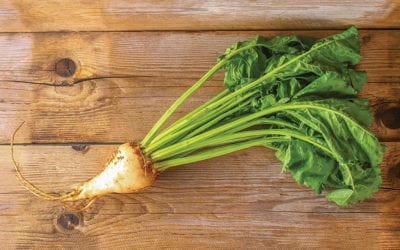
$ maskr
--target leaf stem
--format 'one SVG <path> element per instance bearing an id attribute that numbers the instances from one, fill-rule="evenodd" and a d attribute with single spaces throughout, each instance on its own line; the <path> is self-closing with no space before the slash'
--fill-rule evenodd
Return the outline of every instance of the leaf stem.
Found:
<path id="1" fill-rule="evenodd" d="M 212 103 L 220 99 L 229 93 L 229 89 L 226 89 L 220 93 L 205 103 L 204 103 L 198 107 L 175 122 L 167 128 L 161 132 L 153 139 L 151 144 L 153 144 L 165 137 L 167 135 L 181 130 L 181 127 L 179 126 L 181 121 L 185 121 L 197 116 L 197 112 L 205 108 Z"/>
<path id="2" fill-rule="evenodd" d="M 215 65 L 204 75 L 193 85 L 172 104 L 168 109 L 156 123 L 141 142 L 142 147 L 146 148 L 152 141 L 156 135 L 180 105 L 188 98 L 199 88 L 205 83 L 217 72 L 234 56 L 242 51 L 255 47 L 262 46 L 267 46 L 264 44 L 252 44 L 232 51 L 222 59 Z"/>
<path id="3" fill-rule="evenodd" d="M 215 110 L 211 110 L 203 116 L 195 116 L 190 119 L 191 122 L 186 126 L 175 132 L 170 131 L 158 140 L 150 144 L 145 150 L 146 154 L 151 155 L 155 151 L 160 149 L 173 143 L 176 139 L 185 137 L 185 133 L 193 133 L 193 132 L 203 128 L 204 130 L 204 124 L 211 126 L 211 123 L 214 123 L 231 115 L 239 111 L 249 103 L 245 101 L 253 94 L 249 94 L 237 99 L 239 99 L 238 101 L 232 100 Z M 237 101 L 241 105 L 236 105 Z"/>
<path id="4" fill-rule="evenodd" d="M 149 145 L 154 137 L 159 131 L 161 128 L 167 121 L 181 104 L 188 98 L 199 88 L 212 76 L 219 70 L 222 68 L 227 61 L 226 60 L 222 60 L 215 65 L 193 85 L 173 103 L 157 122 L 142 141 L 141 143 L 143 147 L 145 147 Z"/>
<path id="5" fill-rule="evenodd" d="M 200 153 L 194 155 L 158 162 L 154 164 L 155 168 L 159 171 L 163 171 L 171 167 L 192 163 L 212 158 L 220 156 L 234 152 L 240 150 L 255 146 L 263 146 L 267 147 L 277 139 L 275 138 L 259 138 L 255 140 L 246 141 L 216 148 Z"/>
<path id="6" fill-rule="evenodd" d="M 350 118 L 344 114 L 338 111 L 325 106 L 314 103 L 313 104 L 306 102 L 301 102 L 297 103 L 285 104 L 273 106 L 264 110 L 248 115 L 242 117 L 200 134 L 188 139 L 186 139 L 164 148 L 156 151 L 150 156 L 155 159 L 161 159 L 163 156 L 164 158 L 168 156 L 180 154 L 186 147 L 225 133 L 230 130 L 234 129 L 241 126 L 245 126 L 246 123 L 251 122 L 257 119 L 280 111 L 303 108 L 304 109 L 316 109 L 334 113 L 346 119 L 351 121 L 362 128 L 367 132 L 369 132 L 359 125 L 354 121 Z M 330 154 L 333 154 L 339 161 L 342 157 L 328 150 Z"/>
<path id="7" fill-rule="evenodd" d="M 240 95 L 251 89 L 255 87 L 264 81 L 272 77 L 278 72 L 284 69 L 291 64 L 307 56 L 313 52 L 318 51 L 322 47 L 326 46 L 334 42 L 334 40 L 327 42 L 317 46 L 313 47 L 308 51 L 302 54 L 295 57 L 270 71 L 261 77 L 252 82 L 251 82 L 246 85 L 235 91 L 230 93 L 222 98 L 206 106 L 207 109 L 204 108 L 198 111 L 196 115 L 203 115 L 201 114 L 208 111 L 206 110 L 214 108 L 228 101 L 228 100 Z M 254 45 L 249 45 L 232 52 L 229 56 L 226 56 L 223 60 L 229 59 L 237 53 L 243 50 L 258 46 L 268 47 L 264 44 L 256 44 Z M 180 120 L 180 126 L 185 126 L 186 120 Z"/>
<path id="8" fill-rule="evenodd" d="M 292 137 L 304 141 L 313 145 L 320 149 L 326 153 L 334 157 L 338 157 L 334 152 L 324 145 L 310 137 L 301 133 L 287 129 L 265 129 L 263 130 L 256 130 L 240 132 L 240 133 L 222 136 L 201 141 L 194 143 L 186 143 L 185 148 L 181 148 L 178 150 L 172 147 L 155 153 L 152 158 L 155 163 L 168 159 L 173 158 L 173 156 L 177 154 L 181 154 L 187 151 L 191 151 L 200 149 L 204 147 L 215 144 L 222 144 L 224 140 L 241 139 L 245 138 L 260 137 L 268 138 L 267 136 L 275 135 L 280 136 L 285 136 L 289 138 Z"/>

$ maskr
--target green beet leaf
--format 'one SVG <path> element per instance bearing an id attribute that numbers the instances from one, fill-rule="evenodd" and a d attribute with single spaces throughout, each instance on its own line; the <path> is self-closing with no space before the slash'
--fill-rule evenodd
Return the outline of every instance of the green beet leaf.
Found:
<path id="1" fill-rule="evenodd" d="M 343 206 L 361 201 L 371 196 L 379 188 L 381 181 L 379 166 L 383 156 L 384 148 L 372 133 L 368 131 L 367 127 L 373 119 L 365 99 L 356 99 L 358 93 L 367 80 L 367 76 L 365 72 L 350 68 L 359 62 L 361 57 L 357 30 L 353 27 L 340 34 L 314 42 L 310 39 L 296 36 L 278 37 L 271 40 L 263 39 L 263 46 L 256 47 L 258 57 L 251 57 L 242 52 L 234 56 L 241 64 L 234 60 L 230 61 L 226 67 L 225 83 L 231 91 L 237 91 L 244 87 L 243 79 L 255 78 L 262 79 L 255 87 L 261 90 L 254 96 L 252 112 L 262 112 L 262 110 L 275 109 L 274 116 L 297 125 L 296 132 L 300 132 L 312 140 L 317 140 L 326 150 L 322 150 L 314 144 L 294 138 L 288 142 L 273 143 L 277 150 L 277 156 L 283 163 L 283 171 L 290 171 L 297 182 L 312 188 L 315 192 L 320 193 L 325 189 L 332 190 L 327 194 L 327 198 Z M 244 69 L 243 65 L 249 65 L 258 64 L 257 70 Z M 263 63 L 265 69 L 262 75 L 260 68 Z M 274 124 L 273 128 L 283 128 Z M 252 84 L 251 80 L 246 82 L 247 85 Z"/>
<path id="2" fill-rule="evenodd" d="M 163 170 L 172 167 L 215 157 L 253 146 L 263 146 L 276 150 L 276 156 L 283 163 L 282 172 L 289 171 L 297 183 L 309 187 L 317 193 L 326 192 L 326 198 L 341 206 L 345 206 L 360 202 L 372 196 L 381 186 L 381 172 L 379 166 L 382 161 L 385 149 L 372 132 L 367 129 L 373 118 L 366 99 L 358 98 L 358 94 L 368 80 L 366 72 L 355 69 L 355 65 L 361 60 L 358 32 L 354 26 L 341 33 L 315 41 L 308 37 L 292 35 L 269 38 L 258 36 L 243 42 L 237 42 L 219 56 L 217 65 L 204 76 L 208 77 L 220 69 L 225 69 L 224 83 L 228 89 L 177 121 L 164 131 L 147 147 L 147 151 L 158 169 Z M 200 87 L 207 78 L 203 77 L 198 83 Z"/>
<path id="3" fill-rule="evenodd" d="M 278 112 L 280 119 L 285 119 L 292 124 L 297 124 L 297 131 L 303 133 L 308 141 L 295 139 L 289 142 L 276 143 L 274 147 L 278 148 L 277 157 L 283 162 L 284 170 L 290 171 L 297 182 L 312 188 L 315 192 L 320 193 L 324 188 L 343 190 L 347 190 L 345 193 L 332 191 L 327 194 L 327 198 L 343 206 L 361 201 L 369 197 L 378 190 L 381 183 L 381 179 L 379 165 L 384 155 L 384 148 L 370 131 L 364 127 L 372 118 L 364 100 L 328 99 L 310 101 L 299 101 L 283 104 Z M 351 118 L 351 114 L 358 118 Z M 309 141 L 316 142 L 312 145 Z M 352 190 L 350 196 L 348 190 Z M 349 195 L 344 198 L 344 194 Z"/>

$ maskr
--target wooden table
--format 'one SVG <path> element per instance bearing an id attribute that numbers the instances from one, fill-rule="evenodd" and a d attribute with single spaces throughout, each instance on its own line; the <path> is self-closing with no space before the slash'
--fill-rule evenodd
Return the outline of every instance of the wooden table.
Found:
<path id="1" fill-rule="evenodd" d="M 179 248 L 256 249 L 283 248 L 400 249 L 400 1 L 365 0 L 341 1 L 292 0 L 286 1 L 154 1 L 146 3 L 142 1 L 1 1 L 0 6 L 0 214 L 0 249 L 161 249 Z M 25 176 L 39 187 L 50 192 L 64 192 L 98 172 L 118 144 L 133 139 L 141 139 L 170 104 L 216 62 L 216 57 L 235 41 L 249 38 L 256 34 L 269 36 L 298 33 L 318 38 L 339 32 L 353 24 L 360 28 L 363 59 L 358 68 L 368 71 L 369 82 L 360 95 L 369 98 L 375 121 L 370 127 L 388 148 L 382 165 L 383 185 L 374 197 L 361 204 L 345 208 L 340 208 L 306 188 L 297 185 L 289 174 L 280 174 L 281 166 L 271 150 L 253 148 L 222 157 L 166 171 L 158 179 L 153 187 L 136 194 L 112 195 L 102 198 L 85 214 L 66 213 L 60 203 L 41 200 L 26 191 L 18 182 L 10 158 L 10 138 L 15 128 L 24 120 L 24 125 L 16 137 L 16 157 Z M 216 77 L 179 110 L 178 117 L 222 90 L 223 72 Z"/>

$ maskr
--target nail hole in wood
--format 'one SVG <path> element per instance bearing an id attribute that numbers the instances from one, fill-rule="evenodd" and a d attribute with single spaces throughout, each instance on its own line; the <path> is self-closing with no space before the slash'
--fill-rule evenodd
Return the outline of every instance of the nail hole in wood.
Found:
<path id="1" fill-rule="evenodd" d="M 80 222 L 80 217 L 77 215 L 69 213 L 64 213 L 60 215 L 61 216 L 57 219 L 57 223 L 62 229 L 72 231 L 70 230 L 74 230 L 76 226 L 79 226 Z"/>
<path id="2" fill-rule="evenodd" d="M 398 164 L 390 168 L 389 169 L 389 175 L 392 177 L 399 178 L 400 180 L 400 161 Z"/>
<path id="3" fill-rule="evenodd" d="M 76 145 L 72 145 L 72 149 L 74 149 L 76 151 L 82 152 L 87 150 L 88 148 L 88 146 L 84 144 L 80 144 Z"/>
<path id="4" fill-rule="evenodd" d="M 56 62 L 55 67 L 55 71 L 59 76 L 64 77 L 70 77 L 75 74 L 76 68 L 76 63 L 71 59 L 67 58 L 63 58 Z"/>
<path id="5" fill-rule="evenodd" d="M 371 38 L 369 35 L 366 35 L 362 37 L 362 40 L 363 44 L 366 44 L 370 42 Z"/>
<path id="6" fill-rule="evenodd" d="M 385 127 L 389 128 L 390 129 L 396 129 L 400 128 L 400 107 L 391 107 L 393 108 L 389 108 L 383 111 L 382 112 L 381 116 L 381 120 Z"/>

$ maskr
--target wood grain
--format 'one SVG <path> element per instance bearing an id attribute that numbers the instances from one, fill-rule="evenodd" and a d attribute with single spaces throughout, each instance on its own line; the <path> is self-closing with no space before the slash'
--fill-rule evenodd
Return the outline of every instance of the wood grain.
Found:
<path id="1" fill-rule="evenodd" d="M 140 140 L 173 101 L 214 64 L 217 56 L 236 40 L 245 39 L 258 33 L 269 36 L 298 33 L 320 38 L 337 32 L 336 31 L 308 31 L 218 32 L 187 33 L 183 32 L 133 32 L 125 33 L 113 32 L 109 33 L 97 32 L 80 33 L 0 34 L 0 47 L 3 55 L 0 59 L 0 104 L 0 118 L 9 121 L 1 125 L 0 144 L 8 143 L 12 133 L 22 120 L 27 122 L 16 139 L 20 143 L 85 143 L 89 142 L 114 143 L 130 140 Z M 400 141 L 400 125 L 398 121 L 391 121 L 386 118 L 400 116 L 399 90 L 400 72 L 396 67 L 400 54 L 400 32 L 396 30 L 361 30 L 360 38 L 363 43 L 363 59 L 358 68 L 368 71 L 369 81 L 360 96 L 369 98 L 376 119 L 371 128 L 382 141 Z M 222 71 L 181 108 L 176 117 L 191 110 L 223 89 Z M 77 64 L 76 73 L 69 77 L 61 77 L 56 74 L 55 65 L 61 58 L 72 58 Z"/>
<path id="2" fill-rule="evenodd" d="M 300 31 L 240 31 L 230 32 L 226 31 L 204 32 L 85 32 L 59 33 L 0 33 L 0 49 L 2 53 L 0 60 L 0 82 L 10 81 L 56 85 L 67 85 L 90 79 L 117 77 L 153 77 L 184 78 L 189 86 L 216 63 L 217 56 L 221 54 L 236 41 L 246 40 L 258 34 L 270 37 L 281 35 L 297 34 L 310 36 L 316 39 L 321 38 L 341 32 L 336 30 L 302 30 Z M 358 67 L 369 72 L 369 81 L 373 83 L 398 83 L 400 79 L 400 73 L 396 66 L 400 61 L 400 30 L 360 30 L 360 37 L 363 59 Z M 75 61 L 77 68 L 75 74 L 71 77 L 61 77 L 55 72 L 57 62 L 64 58 L 69 58 Z"/>
<path id="3" fill-rule="evenodd" d="M 176 79 L 153 77 L 136 77 L 130 78 L 98 79 L 67 87 L 60 87 L 13 83 L 4 83 L 0 96 L 4 99 L 0 106 L 0 118 L 9 122 L 2 124 L 2 132 L 0 136 L 0 143 L 9 143 L 12 133 L 22 121 L 26 122 L 16 137 L 16 143 L 89 143 L 93 142 L 102 143 L 120 143 L 131 140 L 141 140 L 163 113 L 188 87 L 188 81 L 184 79 Z M 375 118 L 370 128 L 383 141 L 400 141 L 400 126 L 399 121 L 386 121 L 386 116 L 394 117 L 399 116 L 400 104 L 399 100 L 400 90 L 397 83 L 368 83 L 361 93 L 361 97 L 367 97 Z M 211 81 L 190 99 L 176 114 L 173 119 L 177 118 L 188 112 L 224 89 L 220 81 Z"/>
<path id="4" fill-rule="evenodd" d="M 0 238 L 5 246 L 24 248 L 31 246 L 35 248 L 50 248 L 56 244 L 69 248 L 74 246 L 94 248 L 108 248 L 112 246 L 119 248 L 135 246 L 139 248 L 149 247 L 166 248 L 174 246 L 179 238 L 179 248 L 210 247 L 228 248 L 233 245 L 240 248 L 281 247 L 290 248 L 300 244 L 308 247 L 333 246 L 337 248 L 374 246 L 374 248 L 398 247 L 400 215 L 400 178 L 392 173 L 399 170 L 400 143 L 386 143 L 388 150 L 382 165 L 383 187 L 374 197 L 361 204 L 344 209 L 340 208 L 304 187 L 298 186 L 288 174 L 280 174 L 280 164 L 274 157 L 272 151 L 261 148 L 246 150 L 222 157 L 166 171 L 160 175 L 154 186 L 140 193 L 124 195 L 110 195 L 99 200 L 87 213 L 79 215 L 79 223 L 70 230 L 66 230 L 57 222 L 65 213 L 61 205 L 54 202 L 45 202 L 35 197 L 22 188 L 14 177 L 14 173 L 9 157 L 9 146 L 0 146 L 0 166 L 3 166 L 0 183 L 2 191 L 0 195 Z M 100 170 L 107 157 L 117 146 L 91 145 L 86 151 L 77 151 L 68 146 L 47 146 L 29 145 L 16 147 L 17 159 L 25 176 L 31 181 L 47 191 L 63 192 Z M 227 171 L 215 171 L 216 166 Z M 334 241 L 338 237 L 342 238 L 340 242 Z"/>
<path id="5" fill-rule="evenodd" d="M 89 1 L 78 0 L 72 1 L 8 1 L 0 3 L 0 31 L 5 32 L 74 31 L 121 31 L 144 30 L 217 30 L 272 29 L 302 29 L 341 28 L 353 25 L 363 28 L 400 28 L 400 9 L 398 0 L 374 0 L 332 1 L 324 0 L 254 1 L 250 0 L 242 1 L 238 0 L 224 1 L 198 1 L 194 0 L 180 1 L 139 1 L 113 0 Z"/>
<path id="6" fill-rule="evenodd" d="M 0 191 L 0 249 L 296 249 L 400 249 L 400 70 L 400 0 L 308 1 L 301 0 L 275 1 L 234 0 L 228 1 L 135 1 L 117 0 L 81 1 L 15 1 L 0 1 Z M 64 193 L 99 172 L 119 143 L 132 139 L 141 139 L 169 105 L 215 63 L 216 57 L 235 41 L 247 39 L 256 34 L 271 36 L 297 33 L 318 38 L 337 33 L 351 25 L 359 27 L 363 58 L 358 68 L 368 72 L 369 82 L 359 95 L 368 98 L 375 117 L 371 129 L 388 148 L 381 166 L 383 180 L 382 187 L 373 197 L 358 205 L 341 208 L 305 187 L 297 185 L 289 174 L 281 174 L 281 165 L 272 151 L 262 148 L 252 148 L 221 157 L 169 170 L 160 175 L 154 186 L 139 193 L 122 195 L 113 194 L 99 199 L 88 212 L 76 214 L 65 211 L 60 203 L 43 201 L 31 194 L 18 183 L 10 157 L 9 139 L 12 133 L 22 120 L 26 122 L 17 136 L 16 157 L 25 176 L 36 185 L 49 192 Z M 220 72 L 179 110 L 175 118 L 189 111 L 222 90 L 223 73 Z"/>

